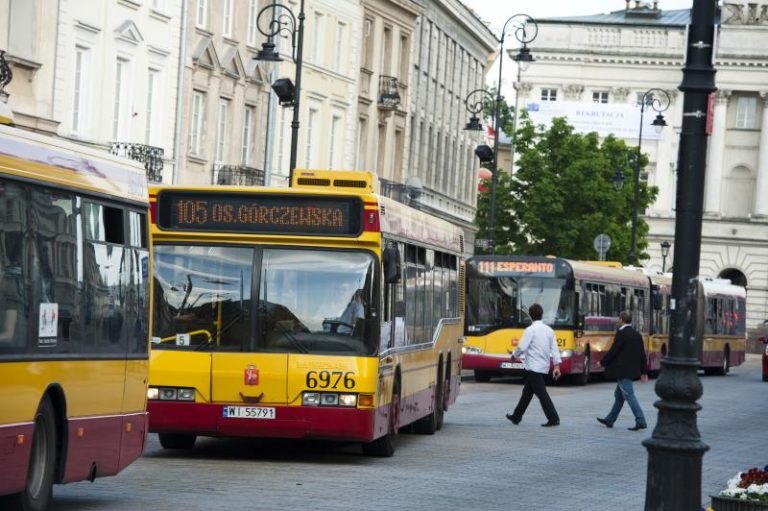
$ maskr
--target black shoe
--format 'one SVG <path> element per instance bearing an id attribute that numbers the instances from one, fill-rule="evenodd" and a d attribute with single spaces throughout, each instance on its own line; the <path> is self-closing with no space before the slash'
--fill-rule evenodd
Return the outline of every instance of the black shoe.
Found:
<path id="1" fill-rule="evenodd" d="M 599 417 L 597 417 L 596 420 L 608 428 L 612 428 L 613 427 L 613 423 L 610 422 L 603 418 Z"/>
<path id="2" fill-rule="evenodd" d="M 540 425 L 543 427 L 550 427 L 559 426 L 560 424 L 559 420 L 555 420 L 557 421 L 548 421 L 547 423 Z"/>
<path id="3" fill-rule="evenodd" d="M 515 418 L 514 415 L 510 414 L 506 414 L 506 418 L 514 424 L 514 425 L 518 425 L 520 423 L 521 419 Z"/>
<path id="4" fill-rule="evenodd" d="M 628 430 L 633 431 L 637 431 L 642 430 L 647 428 L 647 426 L 644 426 L 636 425 L 633 427 L 629 427 Z"/>

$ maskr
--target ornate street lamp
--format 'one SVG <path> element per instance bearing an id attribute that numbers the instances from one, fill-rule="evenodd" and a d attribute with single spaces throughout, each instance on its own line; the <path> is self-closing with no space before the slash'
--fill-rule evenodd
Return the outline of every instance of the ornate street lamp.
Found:
<path id="1" fill-rule="evenodd" d="M 499 74 L 495 99 L 487 90 L 477 89 L 469 93 L 465 99 L 466 108 L 473 116 L 464 128 L 470 130 L 483 130 L 477 115 L 487 105 L 493 103 L 494 110 L 493 119 L 494 140 L 490 197 L 490 206 L 488 226 L 488 232 L 489 246 L 491 253 L 495 253 L 495 203 L 496 187 L 498 180 L 498 159 L 501 103 L 504 99 L 501 95 L 504 43 L 507 31 L 513 29 L 514 37 L 523 45 L 514 59 L 518 62 L 518 82 L 519 80 L 520 65 L 526 65 L 534 60 L 527 45 L 538 36 L 538 26 L 533 18 L 525 14 L 516 14 L 506 20 L 501 31 L 499 53 Z M 515 138 L 514 126 L 511 143 L 514 149 Z M 515 108 L 514 117 L 516 127 L 517 108 Z"/>
<path id="2" fill-rule="evenodd" d="M 300 7 L 298 19 L 294 14 L 291 9 L 275 0 L 272 4 L 267 5 L 259 11 L 256 22 L 259 32 L 266 36 L 267 40 L 254 58 L 256 60 L 276 62 L 283 60 L 275 50 L 274 38 L 282 33 L 290 35 L 292 48 L 291 55 L 292 59 L 296 65 L 294 84 L 288 79 L 279 79 L 273 84 L 273 88 L 278 96 L 281 105 L 293 107 L 293 112 L 290 157 L 289 186 L 292 186 L 293 173 L 296 166 L 298 140 L 302 61 L 303 63 L 303 44 L 305 15 L 304 10 L 304 0 L 300 0 Z M 262 27 L 261 17 L 266 13 L 270 13 L 270 19 L 266 28 Z"/>
<path id="3" fill-rule="evenodd" d="M 664 240 L 660 245 L 661 249 L 662 261 L 662 273 L 665 273 L 666 267 L 666 259 L 668 256 L 671 245 L 668 241 Z"/>
<path id="4" fill-rule="evenodd" d="M 639 192 L 639 183 L 643 126 L 644 112 L 646 107 L 650 107 L 658 113 L 652 124 L 658 134 L 667 124 L 661 113 L 667 110 L 670 104 L 670 95 L 665 91 L 658 88 L 652 88 L 644 93 L 640 101 L 640 124 L 637 151 L 635 156 L 633 178 L 632 222 L 631 225 L 631 246 L 628 258 L 629 263 L 633 265 L 638 265 L 637 252 L 637 224 Z"/>
<path id="5" fill-rule="evenodd" d="M 691 10 L 691 22 L 686 31 L 687 37 L 682 82 L 678 88 L 683 92 L 682 121 L 677 163 L 678 189 L 676 198 L 674 271 L 672 280 L 669 348 L 661 363 L 663 368 L 654 388 L 660 399 L 654 405 L 658 410 L 658 419 L 651 438 L 642 442 L 648 452 L 647 478 L 645 507 L 647 511 L 663 509 L 688 510 L 700 509 L 702 490 L 702 458 L 708 447 L 701 439 L 697 424 L 698 399 L 702 396 L 703 388 L 697 373 L 701 331 L 696 324 L 696 313 L 701 250 L 702 217 L 708 136 L 707 124 L 710 94 L 716 90 L 714 60 L 717 2 L 694 1 Z"/>

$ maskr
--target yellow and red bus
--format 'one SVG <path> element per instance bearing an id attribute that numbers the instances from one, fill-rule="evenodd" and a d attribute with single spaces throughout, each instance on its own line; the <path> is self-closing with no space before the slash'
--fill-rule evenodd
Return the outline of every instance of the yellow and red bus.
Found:
<path id="1" fill-rule="evenodd" d="M 530 321 L 526 308 L 534 302 L 544 307 L 543 321 L 555 330 L 562 360 L 561 371 L 577 384 L 587 384 L 592 374 L 605 370 L 598 363 L 611 346 L 619 313 L 626 309 L 633 313 L 633 325 L 641 334 L 646 344 L 649 372 L 653 375 L 661 371 L 661 359 L 666 355 L 669 333 L 671 279 L 669 275 L 648 276 L 641 269 L 621 267 L 619 263 L 574 261 L 552 257 L 500 256 L 477 256 L 467 262 L 467 293 L 465 319 L 466 343 L 464 347 L 463 368 L 473 370 L 477 381 L 484 382 L 497 375 L 522 374 L 522 362 L 509 358 Z M 744 361 L 746 347 L 745 324 L 745 289 L 724 280 L 701 278 L 697 323 L 702 329 L 700 352 L 701 366 L 707 374 L 724 374 Z"/>
<path id="2" fill-rule="evenodd" d="M 409 423 L 428 435 L 441 427 L 444 413 L 459 391 L 463 321 L 461 297 L 463 237 L 459 227 L 373 193 L 373 175 L 367 172 L 295 170 L 292 188 L 240 187 L 159 187 L 150 189 L 155 300 L 148 401 L 151 428 L 164 448 L 192 448 L 198 436 L 222 436 L 332 439 L 361 442 L 366 455 L 392 456 L 398 430 Z"/>
<path id="3" fill-rule="evenodd" d="M 633 311 L 634 325 L 647 340 L 650 290 L 648 278 L 642 272 L 626 270 L 614 265 L 574 261 L 554 257 L 524 256 L 475 256 L 467 262 L 467 291 L 465 321 L 466 343 L 464 347 L 463 368 L 473 370 L 477 381 L 489 381 L 492 376 L 508 374 L 522 374 L 522 361 L 509 359 L 526 327 L 531 321 L 526 309 L 533 303 L 539 303 L 544 309 L 543 321 L 554 329 L 562 360 L 561 371 L 577 384 L 586 384 L 592 374 L 603 370 L 598 364 L 612 343 L 616 320 L 620 311 L 626 309 Z"/>
<path id="4" fill-rule="evenodd" d="M 0 446 L 0 505 L 3 509 L 44 510 L 52 497 L 52 484 L 88 480 L 118 473 L 143 453 L 147 433 L 146 388 L 149 357 L 150 305 L 147 179 L 145 170 L 137 164 L 67 142 L 0 125 Z"/>

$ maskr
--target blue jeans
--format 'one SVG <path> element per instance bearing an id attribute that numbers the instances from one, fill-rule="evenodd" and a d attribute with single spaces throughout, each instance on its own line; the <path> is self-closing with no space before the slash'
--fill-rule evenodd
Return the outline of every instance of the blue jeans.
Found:
<path id="1" fill-rule="evenodd" d="M 636 425 L 642 427 L 647 427 L 645 418 L 639 403 L 634 393 L 633 384 L 632 380 L 628 379 L 618 379 L 616 388 L 614 394 L 615 400 L 611 410 L 605 419 L 608 423 L 612 424 L 616 421 L 625 401 L 628 403 L 635 417 Z"/>

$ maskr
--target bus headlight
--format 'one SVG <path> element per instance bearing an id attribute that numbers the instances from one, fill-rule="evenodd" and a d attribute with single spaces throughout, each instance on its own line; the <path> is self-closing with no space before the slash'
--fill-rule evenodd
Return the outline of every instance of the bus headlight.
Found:
<path id="1" fill-rule="evenodd" d="M 339 400 L 339 395 L 335 393 L 322 393 L 321 396 L 321 405 L 326 406 L 338 406 Z"/>
<path id="2" fill-rule="evenodd" d="M 345 407 L 355 407 L 357 404 L 357 394 L 340 394 L 339 397 L 339 405 Z"/>
<path id="3" fill-rule="evenodd" d="M 320 393 L 314 392 L 304 392 L 302 396 L 302 406 L 318 406 L 320 403 Z"/>
<path id="4" fill-rule="evenodd" d="M 571 350 L 561 350 L 560 352 L 560 356 L 563 358 L 568 358 L 572 356 L 573 355 L 573 351 Z"/>
<path id="5" fill-rule="evenodd" d="M 159 399 L 159 389 L 155 387 L 149 387 L 147 390 L 147 399 L 151 400 L 155 400 Z"/>
<path id="6" fill-rule="evenodd" d="M 179 388 L 178 391 L 178 400 L 185 401 L 195 401 L 195 389 L 191 388 Z"/>
<path id="7" fill-rule="evenodd" d="M 462 353 L 474 355 L 483 353 L 482 352 L 482 350 L 478 347 L 469 345 L 466 345 L 462 346 Z"/>
<path id="8" fill-rule="evenodd" d="M 176 388 L 159 388 L 159 400 L 176 400 L 177 398 L 178 392 Z"/>

